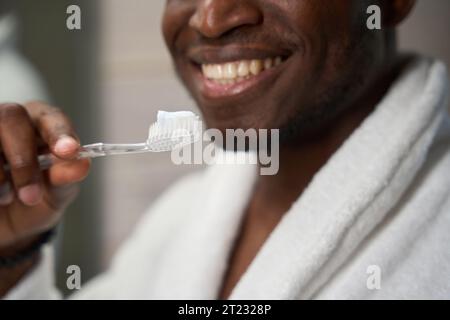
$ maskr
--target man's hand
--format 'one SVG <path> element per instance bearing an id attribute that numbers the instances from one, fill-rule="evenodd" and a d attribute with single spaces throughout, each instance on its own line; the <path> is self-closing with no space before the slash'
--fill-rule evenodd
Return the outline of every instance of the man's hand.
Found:
<path id="1" fill-rule="evenodd" d="M 0 256 L 14 254 L 15 248 L 19 251 L 24 245 L 40 234 L 56 225 L 60 218 L 64 209 L 74 198 L 77 192 L 76 184 L 87 176 L 90 164 L 88 159 L 77 160 L 76 156 L 80 146 L 79 141 L 69 120 L 60 110 L 42 103 L 34 102 L 23 106 L 15 104 L 0 104 L 0 147 L 1 151 L 0 162 Z M 49 169 L 45 171 L 40 170 L 37 158 L 39 154 L 49 152 L 59 160 Z M 5 280 L 0 269 L 0 293 L 7 282 L 11 284 L 11 273 Z M 5 170 L 5 165 L 9 166 L 10 170 Z"/>

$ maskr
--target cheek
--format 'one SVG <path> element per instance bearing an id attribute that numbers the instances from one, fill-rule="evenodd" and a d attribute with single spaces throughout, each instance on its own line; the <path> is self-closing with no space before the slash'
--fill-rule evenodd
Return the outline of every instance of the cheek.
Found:
<path id="1" fill-rule="evenodd" d="M 195 1 L 172 0 L 168 0 L 162 17 L 161 27 L 164 39 L 167 46 L 172 51 L 175 46 L 176 40 L 179 34 L 184 28 L 188 28 L 189 21 L 191 17 L 195 11 Z"/>
<path id="2" fill-rule="evenodd" d="M 168 48 L 171 48 L 173 43 L 174 36 L 176 32 L 175 31 L 176 25 L 172 22 L 176 19 L 173 18 L 173 13 L 167 10 L 164 13 L 163 18 L 161 23 L 161 27 L 162 33 L 165 43 Z"/>
<path id="3" fill-rule="evenodd" d="M 357 4 L 355 4 L 355 0 L 309 0 L 301 1 L 293 0 L 283 2 L 279 5 L 286 14 L 287 19 L 292 22 L 289 24 L 294 28 L 294 32 L 300 35 L 305 44 L 305 54 L 309 57 L 321 57 L 324 52 L 327 51 L 329 46 L 344 41 L 349 37 L 355 29 L 360 15 Z"/>
<path id="4" fill-rule="evenodd" d="M 305 44 L 305 49 L 300 63 L 298 67 L 302 70 L 301 74 L 306 75 L 310 74 L 309 80 L 316 84 L 309 89 L 318 88 L 322 82 L 334 77 L 339 68 L 347 65 L 349 61 L 343 61 L 350 58 L 348 50 L 352 48 L 354 39 L 360 38 L 361 22 L 362 17 L 360 8 L 362 7 L 360 2 L 352 0 L 311 0 L 309 1 L 300 1 L 296 11 L 292 10 L 292 17 L 293 21 L 297 21 L 296 26 L 297 30 L 301 33 Z"/>
<path id="5" fill-rule="evenodd" d="M 283 124 L 301 110 L 305 111 L 314 105 L 319 96 L 323 94 L 340 73 L 335 70 L 343 61 L 341 51 L 345 48 L 352 35 L 353 26 L 352 9 L 353 2 L 344 0 L 306 0 L 304 1 L 280 1 L 277 5 L 286 15 L 287 20 L 291 21 L 290 26 L 293 32 L 301 38 L 303 46 L 292 58 L 292 67 L 283 79 L 278 83 L 276 94 L 272 95 L 273 99 L 270 103 L 277 106 L 278 111 L 272 123 Z"/>

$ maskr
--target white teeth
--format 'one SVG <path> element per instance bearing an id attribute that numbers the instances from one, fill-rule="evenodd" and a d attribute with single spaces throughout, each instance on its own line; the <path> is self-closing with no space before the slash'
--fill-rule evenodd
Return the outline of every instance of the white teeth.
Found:
<path id="1" fill-rule="evenodd" d="M 258 75 L 263 69 L 263 62 L 260 60 L 252 60 L 250 63 L 250 72 L 254 75 Z"/>
<path id="2" fill-rule="evenodd" d="M 264 60 L 264 69 L 266 69 L 266 70 L 271 68 L 273 65 L 273 59 L 269 58 L 268 58 Z"/>
<path id="3" fill-rule="evenodd" d="M 211 66 L 212 70 L 212 78 L 215 79 L 221 79 L 225 78 L 223 76 L 223 65 L 213 65 Z"/>
<path id="4" fill-rule="evenodd" d="M 239 78 L 240 77 L 244 77 L 248 75 L 249 73 L 249 63 L 246 61 L 240 61 L 238 65 L 238 70 L 237 70 Z"/>
<path id="5" fill-rule="evenodd" d="M 230 62 L 222 64 L 203 64 L 201 67 L 203 73 L 206 78 L 214 80 L 222 85 L 233 84 L 237 82 L 240 82 L 252 76 L 255 76 L 261 73 L 262 71 L 270 69 L 281 64 L 283 59 L 279 56 L 274 58 L 267 58 L 263 60 L 258 59 L 250 60 L 245 60 L 234 62 Z"/>
<path id="6" fill-rule="evenodd" d="M 237 65 L 234 63 L 226 63 L 224 67 L 224 72 L 223 77 L 227 79 L 233 79 L 237 77 Z"/>

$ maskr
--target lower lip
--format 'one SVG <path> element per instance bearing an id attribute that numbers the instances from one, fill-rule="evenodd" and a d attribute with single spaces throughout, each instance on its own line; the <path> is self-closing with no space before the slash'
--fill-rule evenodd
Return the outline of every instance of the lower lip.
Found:
<path id="1" fill-rule="evenodd" d="M 265 85 L 273 83 L 273 78 L 280 72 L 280 68 L 285 62 L 270 69 L 262 71 L 260 74 L 256 75 L 242 81 L 230 84 L 221 84 L 204 76 L 203 72 L 196 67 L 196 74 L 201 92 L 206 98 L 223 98 L 241 95 L 251 91 L 255 91 Z"/>

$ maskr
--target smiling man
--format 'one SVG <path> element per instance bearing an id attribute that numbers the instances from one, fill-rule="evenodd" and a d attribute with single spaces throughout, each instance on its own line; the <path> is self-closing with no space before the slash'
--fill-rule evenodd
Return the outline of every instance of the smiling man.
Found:
<path id="1" fill-rule="evenodd" d="M 408 16 L 415 2 L 411 0 L 368 1 L 354 0 L 169 0 L 164 13 L 163 34 L 178 74 L 201 110 L 208 127 L 220 129 L 280 129 L 279 172 L 272 176 L 263 176 L 251 165 L 218 165 L 184 179 L 168 191 L 143 218 L 133 236 L 123 247 L 107 272 L 84 287 L 75 297 L 85 299 L 93 298 L 270 299 L 306 299 L 449 298 L 450 291 L 450 179 L 450 126 L 446 109 L 448 81 L 444 64 L 431 59 L 397 53 L 395 28 Z M 19 261 L 8 268 L 0 269 L 0 292 L 9 299 L 58 297 L 52 282 L 51 248 L 39 249 L 72 196 L 69 187 L 87 175 L 87 161 L 72 160 L 79 147 L 74 131 L 61 111 L 41 103 L 23 105 L 5 104 L 0 107 L 0 138 L 5 157 L 12 169 L 10 184 L 5 174 L 0 175 L 7 186 L 1 196 L 0 231 L 0 261 Z M 54 166 L 42 177 L 37 170 L 35 145 L 43 139 L 55 156 L 67 160 Z M 366 25 L 368 7 L 376 3 L 382 11 L 382 30 L 369 30 Z"/>

